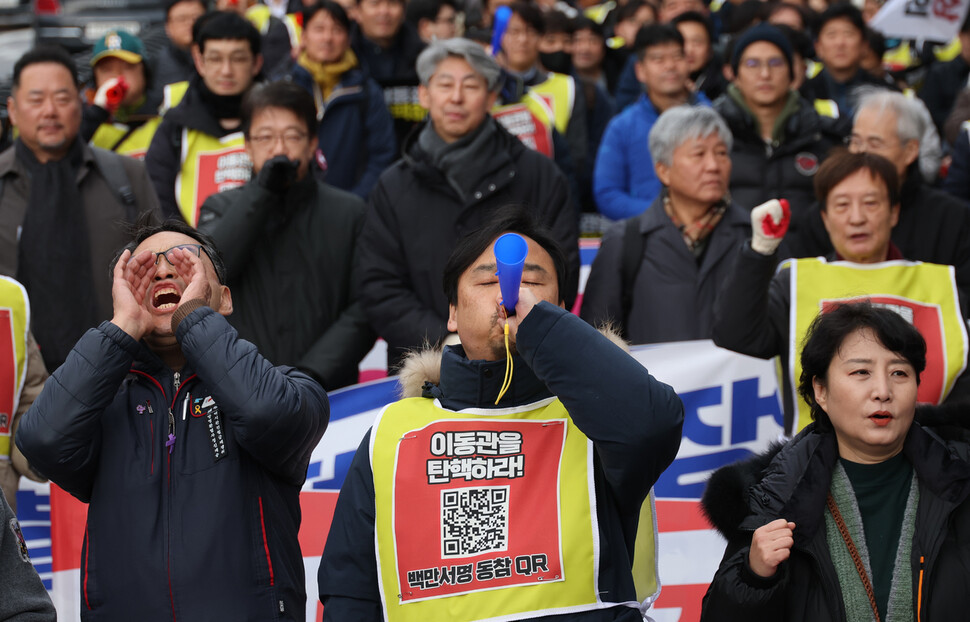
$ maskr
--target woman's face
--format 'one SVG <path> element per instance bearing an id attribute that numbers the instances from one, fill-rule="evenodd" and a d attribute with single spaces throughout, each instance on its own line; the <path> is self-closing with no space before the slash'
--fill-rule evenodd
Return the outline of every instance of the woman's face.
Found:
<path id="1" fill-rule="evenodd" d="M 340 23 L 335 21 L 324 9 L 316 12 L 306 25 L 303 34 L 303 42 L 307 55 L 312 61 L 320 63 L 333 63 L 341 59 L 350 45 L 348 33 Z"/>
<path id="2" fill-rule="evenodd" d="M 853 462 L 871 464 L 887 460 L 900 452 L 906 435 L 914 419 L 917 392 L 916 373 L 913 367 L 907 360 L 883 346 L 871 329 L 860 329 L 847 336 L 831 361 L 825 380 L 813 379 L 816 402 L 828 415 L 834 427 L 841 457 Z"/>

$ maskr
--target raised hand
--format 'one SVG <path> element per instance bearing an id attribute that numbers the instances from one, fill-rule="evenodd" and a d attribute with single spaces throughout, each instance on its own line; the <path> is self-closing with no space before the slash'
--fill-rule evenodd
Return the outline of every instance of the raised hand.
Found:
<path id="1" fill-rule="evenodd" d="M 131 251 L 125 250 L 116 264 L 113 273 L 112 291 L 113 307 L 113 316 L 111 322 L 138 341 L 153 328 L 153 316 L 145 306 L 146 295 L 156 271 L 155 255 L 147 249 L 132 259 Z"/>
<path id="2" fill-rule="evenodd" d="M 751 213 L 752 238 L 751 243 L 752 250 L 764 255 L 770 255 L 774 253 L 788 229 L 791 214 L 788 202 L 784 199 L 772 199 L 754 208 Z"/>
<path id="3" fill-rule="evenodd" d="M 185 284 L 179 304 L 181 306 L 191 300 L 200 299 L 209 305 L 212 295 L 212 289 L 203 260 L 192 252 L 181 248 L 174 248 L 169 252 L 168 256 L 172 261 L 173 266 Z"/>
<path id="4" fill-rule="evenodd" d="M 793 542 L 793 531 L 796 524 L 783 519 L 777 519 L 758 528 L 753 534 L 748 557 L 748 562 L 752 571 L 759 576 L 767 578 L 775 574 L 779 565 L 789 558 Z"/>

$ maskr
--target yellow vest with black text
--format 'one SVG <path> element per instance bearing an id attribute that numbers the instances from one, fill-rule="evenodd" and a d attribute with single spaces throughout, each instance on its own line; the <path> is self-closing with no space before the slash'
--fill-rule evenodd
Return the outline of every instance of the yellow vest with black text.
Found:
<path id="1" fill-rule="evenodd" d="M 246 151 L 243 132 L 235 132 L 220 138 L 189 128 L 183 128 L 181 138 L 181 167 L 175 181 L 176 200 L 181 214 L 190 225 L 196 226 L 201 206 L 210 195 L 243 185 L 250 179 L 252 164 Z"/>
<path id="2" fill-rule="evenodd" d="M 572 115 L 576 96 L 576 81 L 570 76 L 553 72 L 549 72 L 547 79 L 543 82 L 530 87 L 530 91 L 538 94 L 545 100 L 553 112 L 555 128 L 564 136 Z"/>
<path id="3" fill-rule="evenodd" d="M 19 400 L 26 376 L 27 358 L 27 343 L 30 313 L 29 302 L 26 291 L 20 283 L 11 278 L 0 276 L 0 461 L 9 461 L 11 453 L 11 425 L 19 404 Z"/>
<path id="4" fill-rule="evenodd" d="M 957 378 L 965 370 L 968 351 L 967 327 L 961 313 L 953 266 L 897 260 L 871 264 L 858 264 L 846 261 L 828 262 L 821 258 L 806 258 L 785 262 L 790 268 L 790 294 L 789 369 L 792 388 L 796 387 L 801 374 L 801 345 L 811 323 L 819 313 L 840 302 L 867 299 L 874 304 L 892 309 L 905 318 L 920 331 L 927 343 L 927 366 L 922 375 L 918 393 L 919 402 L 940 403 L 945 399 Z M 794 432 L 800 431 L 811 421 L 809 407 L 801 400 L 797 400 L 797 409 Z"/>
<path id="5" fill-rule="evenodd" d="M 148 120 L 133 130 L 127 125 L 122 123 L 104 123 L 98 127 L 91 139 L 89 144 L 140 160 L 144 159 L 153 137 L 161 121 L 161 117 L 155 117 Z"/>
<path id="6" fill-rule="evenodd" d="M 601 600 L 598 590 L 600 544 L 593 466 L 593 444 L 572 421 L 561 402 L 556 397 L 516 408 L 445 410 L 436 399 L 409 398 L 387 406 L 378 417 L 371 432 L 370 451 L 375 493 L 375 543 L 381 596 L 385 622 L 457 622 L 488 619 L 515 620 L 624 606 L 639 608 L 637 601 L 618 603 Z M 655 564 L 647 564 L 653 572 L 648 590 L 651 601 L 657 591 Z M 649 496 L 642 511 L 653 519 L 652 502 Z"/>

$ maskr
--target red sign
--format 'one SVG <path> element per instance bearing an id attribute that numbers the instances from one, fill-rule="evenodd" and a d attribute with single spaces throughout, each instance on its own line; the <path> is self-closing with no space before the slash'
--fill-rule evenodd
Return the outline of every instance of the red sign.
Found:
<path id="1" fill-rule="evenodd" d="M 540 152 L 550 158 L 554 157 L 551 130 L 539 120 L 531 110 L 525 104 L 512 104 L 492 111 L 492 116 L 511 134 L 532 150 Z"/>
<path id="2" fill-rule="evenodd" d="M 14 402 L 19 390 L 20 377 L 17 367 L 17 355 L 14 343 L 13 323 L 10 308 L 0 308 L 0 434 L 9 436 L 14 410 Z"/>
<path id="3" fill-rule="evenodd" d="M 511 586 L 563 580 L 559 507 L 559 467 L 565 443 L 566 421 L 471 420 L 438 422 L 406 434 L 399 445 L 394 484 L 394 528 L 399 588 L 404 602 Z"/>
<path id="4" fill-rule="evenodd" d="M 248 182 L 251 176 L 252 168 L 251 160 L 245 150 L 244 145 L 240 145 L 216 152 L 201 153 L 197 158 L 197 177 L 194 208 L 196 212 L 196 221 L 202 204 L 211 195 L 243 185 Z"/>

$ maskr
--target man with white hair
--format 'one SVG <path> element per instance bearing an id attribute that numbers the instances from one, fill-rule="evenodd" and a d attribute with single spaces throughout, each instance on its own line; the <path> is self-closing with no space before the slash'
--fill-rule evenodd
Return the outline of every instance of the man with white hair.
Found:
<path id="1" fill-rule="evenodd" d="M 649 134 L 649 149 L 662 190 L 649 209 L 638 216 L 614 225 L 605 235 L 586 286 L 581 317 L 595 326 L 610 321 L 619 326 L 627 339 L 636 344 L 710 338 L 713 324 L 713 306 L 720 281 L 729 273 L 737 255 L 736 249 L 751 233 L 748 211 L 730 201 L 728 188 L 731 172 L 732 136 L 724 120 L 712 109 L 699 106 L 679 106 L 663 112 Z"/>
<path id="2" fill-rule="evenodd" d="M 920 102 L 899 93 L 876 89 L 859 97 L 849 147 L 855 153 L 868 152 L 883 156 L 895 166 L 900 182 L 900 210 L 898 223 L 892 230 L 892 242 L 907 259 L 955 266 L 958 286 L 966 290 L 970 285 L 970 207 L 958 199 L 925 183 L 919 171 L 921 140 L 929 123 Z M 791 241 L 793 254 L 802 257 L 824 256 L 832 252 L 832 247 L 818 211 L 813 210 L 806 225 L 799 228 L 796 238 Z"/>
<path id="3" fill-rule="evenodd" d="M 433 43 L 419 55 L 416 66 L 420 81 L 419 94 L 421 105 L 429 110 L 429 119 L 403 144 L 403 157 L 382 174 L 369 196 L 369 212 L 359 242 L 360 301 L 373 328 L 387 341 L 389 370 L 408 349 L 442 340 L 447 336 L 448 302 L 441 290 L 442 270 L 457 238 L 486 221 L 496 209 L 509 204 L 526 205 L 547 226 L 567 254 L 567 279 L 563 296 L 569 309 L 576 294 L 579 266 L 578 243 L 578 214 L 569 193 L 567 181 L 550 159 L 525 147 L 488 114 L 503 83 L 499 65 L 475 42 L 456 38 Z"/>

